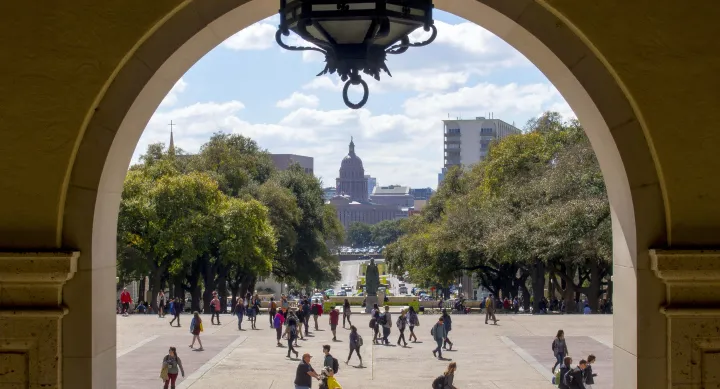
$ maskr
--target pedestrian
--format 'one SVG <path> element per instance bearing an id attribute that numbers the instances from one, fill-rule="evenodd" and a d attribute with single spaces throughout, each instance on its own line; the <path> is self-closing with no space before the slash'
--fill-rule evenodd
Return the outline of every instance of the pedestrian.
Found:
<path id="1" fill-rule="evenodd" d="M 558 372 L 555 377 L 556 379 L 555 381 L 559 389 L 570 389 L 567 381 L 566 380 L 566 376 L 568 372 L 572 370 L 571 363 L 572 365 L 572 357 L 566 356 L 563 360 L 563 362 Z"/>
<path id="2" fill-rule="evenodd" d="M 436 378 L 435 379 L 432 384 L 432 389 L 457 389 L 453 384 L 454 378 L 454 374 L 457 369 L 457 365 L 456 362 L 451 362 L 448 366 L 444 373 Z"/>
<path id="3" fill-rule="evenodd" d="M 322 389 L 342 389 L 342 387 L 334 376 L 335 374 L 332 369 L 333 368 L 324 367 L 321 373 L 320 378 L 320 383 L 319 387 Z"/>
<path id="4" fill-rule="evenodd" d="M 431 329 L 431 335 L 436 342 L 437 346 L 433 351 L 433 355 L 437 357 L 438 359 L 442 359 L 442 345 L 445 338 L 445 329 L 442 315 L 438 320 L 438 321 Z"/>
<path id="5" fill-rule="evenodd" d="M 244 301 L 242 298 L 238 298 L 238 301 L 235 308 L 235 315 L 237 316 L 238 326 L 238 330 L 242 331 L 241 325 L 244 317 L 246 313 L 246 309 Z"/>
<path id="6" fill-rule="evenodd" d="M 298 321 L 297 326 L 299 333 L 299 337 L 304 340 L 303 329 L 303 328 L 305 324 L 305 316 L 303 308 L 302 310 L 302 305 L 300 305 L 296 311 L 295 314 L 297 317 Z M 305 333 L 307 333 L 307 330 L 305 330 Z"/>
<path id="7" fill-rule="evenodd" d="M 404 309 L 398 317 L 396 324 L 398 328 L 400 334 L 397 341 L 397 345 L 400 346 L 401 344 L 401 339 L 404 344 L 402 347 L 407 347 L 407 342 L 405 338 L 404 332 L 407 326 L 407 313 Z"/>
<path id="8" fill-rule="evenodd" d="M 337 341 L 336 336 L 336 332 L 337 326 L 339 323 L 339 316 L 340 314 L 336 307 L 334 306 L 332 310 L 330 311 L 329 316 L 329 322 L 332 334 L 333 334 L 333 341 Z"/>
<path id="9" fill-rule="evenodd" d="M 281 310 L 277 312 L 274 318 L 273 319 L 273 327 L 274 327 L 276 331 L 277 345 L 279 347 L 283 347 L 283 346 L 280 341 L 282 336 L 282 333 L 283 325 L 285 321 L 285 317 L 282 312 L 282 307 Z"/>
<path id="10" fill-rule="evenodd" d="M 303 322 L 305 335 L 308 336 L 309 334 L 309 322 L 311 314 L 311 307 L 310 300 L 306 298 L 306 299 L 303 300 L 302 311 L 303 309 Z"/>
<path id="11" fill-rule="evenodd" d="M 343 328 L 345 328 L 345 326 L 346 318 L 349 325 L 353 325 L 352 324 L 350 320 L 351 312 L 351 306 L 348 299 L 345 299 L 343 307 Z"/>
<path id="12" fill-rule="evenodd" d="M 257 314 L 254 305 L 252 296 L 247 302 L 246 307 L 246 314 L 251 325 L 251 329 L 255 329 L 255 322 Z"/>
<path id="13" fill-rule="evenodd" d="M 374 329 L 373 330 L 373 344 L 376 344 L 378 339 L 379 333 L 380 323 L 379 325 L 380 311 L 378 305 L 375 303 L 371 312 L 370 328 Z"/>
<path id="14" fill-rule="evenodd" d="M 132 298 L 128 290 L 124 287 L 122 293 L 121 291 L 120 300 L 122 307 L 122 309 L 121 314 L 126 317 L 128 316 L 129 312 L 129 306 L 131 302 L 132 304 Z"/>
<path id="15" fill-rule="evenodd" d="M 338 368 L 337 358 L 336 360 L 330 353 L 331 347 L 330 345 L 323 345 L 323 355 L 324 353 L 323 366 L 326 367 L 330 367 L 332 370 L 334 374 Z"/>
<path id="16" fill-rule="evenodd" d="M 554 365 L 551 370 L 554 375 L 555 372 L 555 368 L 562 363 L 565 357 L 569 355 L 565 337 L 564 336 L 564 332 L 561 328 L 557 333 L 556 337 L 553 341 L 551 347 L 556 360 Z"/>
<path id="17" fill-rule="evenodd" d="M 410 333 L 409 338 L 413 343 L 417 343 L 417 337 L 414 331 L 414 327 L 419 326 L 419 318 L 413 306 L 410 306 L 408 310 L 407 317 L 407 321 Z"/>
<path id="18" fill-rule="evenodd" d="M 296 370 L 296 375 L 294 383 L 296 389 L 310 389 L 312 386 L 312 378 L 319 379 L 319 377 L 315 371 L 310 364 L 312 356 L 306 352 L 302 358 Z"/>
<path id="19" fill-rule="evenodd" d="M 449 340 L 449 332 L 451 331 L 452 327 L 452 320 L 446 309 L 443 309 L 442 313 L 444 326 L 445 326 L 445 338 L 443 344 L 443 348 L 448 350 L 452 350 L 453 343 Z"/>
<path id="20" fill-rule="evenodd" d="M 270 297 L 269 310 L 269 318 L 270 328 L 274 328 L 274 322 L 275 316 L 277 312 L 277 304 L 275 301 L 274 297 Z"/>
<path id="21" fill-rule="evenodd" d="M 177 356 L 177 351 L 175 347 L 170 347 L 167 355 L 163 359 L 163 370 L 167 370 L 167 379 L 164 378 L 164 389 L 168 389 L 168 385 L 171 389 L 175 389 L 176 380 L 179 372 L 184 378 L 184 371 L 181 359 Z"/>
<path id="22" fill-rule="evenodd" d="M 204 351 L 200 337 L 200 333 L 203 332 L 203 327 L 202 320 L 200 317 L 199 312 L 195 311 L 193 314 L 193 318 L 190 325 L 190 331 L 193 335 L 192 343 L 188 346 L 192 349 L 194 346 L 196 339 L 198 342 L 200 347 L 199 347 L 198 351 Z"/>
<path id="23" fill-rule="evenodd" d="M 360 353 L 360 348 L 363 344 L 363 340 L 357 331 L 357 328 L 351 324 L 350 328 L 349 343 L 350 351 L 347 359 L 345 363 L 348 364 L 352 355 L 353 351 L 356 353 L 360 361 L 359 367 L 363 367 L 361 354 Z"/>
<path id="24" fill-rule="evenodd" d="M 281 306 L 285 311 L 286 312 L 289 308 L 289 302 L 286 295 L 282 293 L 281 298 Z"/>
<path id="25" fill-rule="evenodd" d="M 392 320 L 388 305 L 384 305 L 384 313 L 380 316 L 379 323 L 382 327 L 383 333 L 382 341 L 385 345 L 389 345 L 390 343 L 388 338 L 391 332 Z"/>
<path id="26" fill-rule="evenodd" d="M 585 389 L 585 383 L 584 385 L 585 378 L 583 374 L 587 366 L 587 360 L 581 359 L 576 367 L 570 370 L 565 374 L 565 378 L 566 384 L 569 389 Z"/>
<path id="27" fill-rule="evenodd" d="M 287 317 L 287 335 L 288 349 L 287 358 L 290 358 L 291 352 L 294 353 L 297 359 L 298 353 L 294 348 L 292 344 L 296 343 L 298 334 L 298 318 L 292 314 Z"/>
<path id="28" fill-rule="evenodd" d="M 593 354 L 592 354 L 588 356 L 587 360 L 587 364 L 585 370 L 583 374 L 585 379 L 584 384 L 585 382 L 585 388 L 588 389 L 592 389 L 592 385 L 594 385 L 594 378 L 598 375 L 593 373 L 591 365 L 595 362 L 596 358 Z"/>
<path id="29" fill-rule="evenodd" d="M 485 302 L 486 313 L 485 318 L 485 324 L 488 324 L 488 319 L 491 319 L 495 322 L 492 324 L 496 325 L 497 324 L 497 320 L 495 316 L 495 300 L 493 296 L 493 294 L 489 294 L 489 295 Z"/>
<path id="30" fill-rule="evenodd" d="M 173 315 L 173 319 L 168 323 L 172 326 L 175 321 L 176 319 L 177 321 L 177 327 L 180 327 L 180 314 L 182 311 L 182 306 L 180 302 L 179 298 L 175 298 L 171 303 L 171 314 Z"/>
<path id="31" fill-rule="evenodd" d="M 311 307 L 311 311 L 314 321 L 314 326 L 316 331 L 318 331 L 319 330 L 318 325 L 318 317 L 322 315 L 323 313 L 323 308 L 321 304 L 319 304 L 317 299 L 315 299 L 314 302 Z"/>
<path id="32" fill-rule="evenodd" d="M 164 318 L 165 314 L 164 312 L 166 304 L 166 298 L 164 292 L 165 291 L 160 290 L 157 296 L 158 313 L 158 317 L 160 318 Z"/>
<path id="33" fill-rule="evenodd" d="M 219 294 L 215 291 L 212 292 L 213 297 L 210 303 L 211 318 L 211 322 L 214 326 L 215 324 L 215 318 L 217 318 L 217 325 L 221 325 L 219 316 L 220 310 L 220 301 L 218 295 Z"/>

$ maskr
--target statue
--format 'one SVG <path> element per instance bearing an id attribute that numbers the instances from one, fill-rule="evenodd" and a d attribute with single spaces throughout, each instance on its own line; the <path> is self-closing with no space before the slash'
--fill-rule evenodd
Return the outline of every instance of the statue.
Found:
<path id="1" fill-rule="evenodd" d="M 380 284 L 380 280 L 378 267 L 375 263 L 374 259 L 371 258 L 366 270 L 365 277 L 365 283 L 367 296 L 377 296 L 377 291 Z"/>

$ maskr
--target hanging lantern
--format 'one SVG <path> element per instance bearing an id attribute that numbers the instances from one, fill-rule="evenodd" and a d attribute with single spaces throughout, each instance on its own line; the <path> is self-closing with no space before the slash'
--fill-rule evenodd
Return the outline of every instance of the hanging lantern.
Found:
<path id="1" fill-rule="evenodd" d="M 325 0 L 280 0 L 280 22 L 276 37 L 277 44 L 286 50 L 299 51 L 311 50 L 323 53 L 326 58 L 326 66 L 317 76 L 337 73 L 345 84 L 343 91 L 344 102 L 349 108 L 358 109 L 366 104 L 369 94 L 367 83 L 361 78 L 360 71 L 379 81 L 381 70 L 392 76 L 385 63 L 387 54 L 402 54 L 410 48 L 424 46 L 432 42 L 438 34 L 432 18 L 433 0 L 349 0 L 341 3 Z M 282 42 L 282 36 L 288 36 L 291 31 L 316 47 L 305 47 L 291 46 Z M 431 35 L 426 41 L 414 43 L 409 42 L 409 35 L 420 26 L 426 31 L 431 31 Z M 363 89 L 363 97 L 359 103 L 351 103 L 348 98 L 349 85 L 360 85 Z"/>

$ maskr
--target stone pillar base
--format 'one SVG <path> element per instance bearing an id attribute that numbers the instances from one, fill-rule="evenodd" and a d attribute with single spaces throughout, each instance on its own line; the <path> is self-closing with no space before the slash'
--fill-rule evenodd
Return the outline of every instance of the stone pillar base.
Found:
<path id="1" fill-rule="evenodd" d="M 61 325 L 62 317 L 68 312 L 62 305 L 62 286 L 76 272 L 78 253 L 74 252 L 66 253 L 0 253 L 0 387 L 5 388 L 51 389 L 62 387 L 62 370 Z"/>

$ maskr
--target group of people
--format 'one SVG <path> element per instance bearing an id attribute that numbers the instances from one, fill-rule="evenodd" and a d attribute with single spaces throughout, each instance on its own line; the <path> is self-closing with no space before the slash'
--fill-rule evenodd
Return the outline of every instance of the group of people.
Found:
<path id="1" fill-rule="evenodd" d="M 569 355 L 567 344 L 563 330 L 559 330 L 551 345 L 556 361 L 551 370 L 554 375 L 553 382 L 561 389 L 591 389 L 594 384 L 594 379 L 597 375 L 592 372 L 592 365 L 597 358 L 591 354 L 585 359 L 581 359 L 575 368 L 572 367 L 573 360 Z M 559 364 L 560 368 L 555 372 Z"/>

